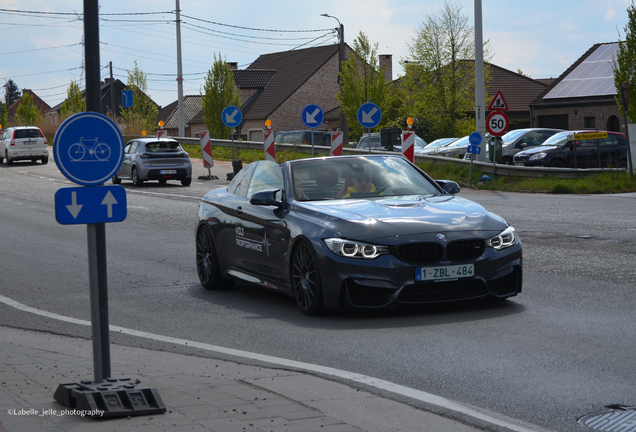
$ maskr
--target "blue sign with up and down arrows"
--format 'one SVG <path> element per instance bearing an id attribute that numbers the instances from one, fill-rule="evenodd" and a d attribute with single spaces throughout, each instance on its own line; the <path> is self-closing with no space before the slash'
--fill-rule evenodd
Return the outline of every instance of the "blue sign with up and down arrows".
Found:
<path id="1" fill-rule="evenodd" d="M 125 189 L 121 186 L 115 185 L 108 186 L 60 188 L 55 195 L 55 201 L 56 219 L 58 223 L 66 225 L 73 224 L 88 224 L 114 222 L 121 222 L 127 217 L 127 205 Z"/>

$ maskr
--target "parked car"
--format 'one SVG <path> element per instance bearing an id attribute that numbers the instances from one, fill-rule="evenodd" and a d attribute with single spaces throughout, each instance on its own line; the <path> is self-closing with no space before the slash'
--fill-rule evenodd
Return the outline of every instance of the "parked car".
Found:
<path id="1" fill-rule="evenodd" d="M 319 146 L 331 146 L 331 139 L 332 137 L 331 132 L 319 131 L 300 130 L 298 131 L 280 131 L 275 133 L 274 138 L 274 144 L 300 144 L 311 145 L 311 135 L 313 132 L 314 145 Z"/>
<path id="2" fill-rule="evenodd" d="M 140 138 L 129 141 L 124 148 L 124 158 L 121 166 L 117 173 L 112 179 L 112 184 L 120 184 L 123 179 L 132 181 L 134 186 L 141 186 L 146 180 L 157 180 L 160 184 L 164 184 L 169 180 L 179 180 L 183 186 L 190 186 L 192 179 L 192 168 L 189 156 L 176 140 L 167 138 Z"/>
<path id="3" fill-rule="evenodd" d="M 538 146 L 550 137 L 559 132 L 563 132 L 563 129 L 531 128 L 527 128 L 525 129 L 518 129 L 510 131 L 502 136 L 503 143 L 502 148 L 502 157 L 500 163 L 505 164 L 512 164 L 513 162 L 514 155 L 521 151 Z"/>
<path id="4" fill-rule="evenodd" d="M 522 292 L 522 245 L 514 229 L 502 218 L 484 209 L 481 205 L 453 194 L 460 191 L 456 182 L 432 179 L 421 170 L 398 155 L 368 155 L 301 159 L 278 164 L 271 161 L 258 161 L 244 167 L 226 188 L 214 188 L 203 197 L 198 209 L 195 239 L 197 273 L 202 286 L 209 290 L 230 288 L 238 279 L 293 297 L 301 311 L 308 315 L 319 314 L 322 310 L 352 307 L 374 309 L 403 305 L 417 305 L 487 298 L 502 300 Z M 348 192 L 339 199 L 338 189 Z"/>
<path id="5" fill-rule="evenodd" d="M 416 154 L 428 154 L 437 150 L 442 147 L 450 144 L 459 138 L 439 138 L 427 144 L 424 148 L 416 149 Z"/>
<path id="6" fill-rule="evenodd" d="M 7 165 L 11 165 L 14 161 L 23 160 L 29 160 L 33 162 L 39 160 L 44 164 L 48 163 L 49 154 L 48 143 L 46 138 L 40 128 L 35 126 L 21 126 L 17 127 L 10 127 L 6 129 L 2 135 L 0 150 L 2 156 Z"/>
<path id="7" fill-rule="evenodd" d="M 402 150 L 402 139 L 400 134 L 393 144 L 392 151 L 389 145 L 382 145 L 381 140 L 381 133 L 371 133 L 371 150 L 381 150 L 401 152 Z M 364 134 L 360 139 L 357 144 L 356 149 L 369 149 L 369 134 Z M 421 137 L 415 135 L 415 148 L 414 150 L 416 154 L 419 149 L 423 149 L 427 144 Z"/>
<path id="8" fill-rule="evenodd" d="M 465 153 L 466 155 L 468 145 L 470 145 L 469 138 L 468 136 L 464 136 L 466 137 L 460 138 L 449 144 L 445 146 L 439 148 L 435 153 L 440 156 L 449 157 L 453 157 L 464 158 Z"/>
<path id="9" fill-rule="evenodd" d="M 522 166 L 535 166 L 581 168 L 604 168 L 608 167 L 627 168 L 627 141 L 624 134 L 616 132 L 610 132 L 585 130 L 583 131 L 566 131 L 557 133 L 535 148 L 518 152 L 514 157 L 514 164 Z M 598 135 L 607 133 L 606 137 L 599 139 Z"/>

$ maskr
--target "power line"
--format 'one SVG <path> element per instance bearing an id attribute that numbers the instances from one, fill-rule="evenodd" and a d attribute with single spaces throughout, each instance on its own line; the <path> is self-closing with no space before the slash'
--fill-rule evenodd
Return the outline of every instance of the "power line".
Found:
<path id="1" fill-rule="evenodd" d="M 0 53 L 0 55 L 19 54 L 27 52 L 30 52 L 39 51 L 52 49 L 65 48 L 81 45 L 83 44 L 79 43 L 75 43 L 77 44 L 72 44 L 60 46 L 42 48 L 38 48 L 29 50 L 25 50 L 10 52 Z"/>
<path id="2" fill-rule="evenodd" d="M 198 21 L 205 22 L 211 24 L 222 26 L 247 30 L 268 32 L 287 33 L 291 33 L 298 32 L 296 33 L 309 32 L 317 32 L 332 31 L 332 28 L 328 29 L 304 30 L 291 30 L 269 29 L 265 29 L 246 27 L 234 25 L 220 23 L 190 16 L 181 14 L 181 16 Z"/>

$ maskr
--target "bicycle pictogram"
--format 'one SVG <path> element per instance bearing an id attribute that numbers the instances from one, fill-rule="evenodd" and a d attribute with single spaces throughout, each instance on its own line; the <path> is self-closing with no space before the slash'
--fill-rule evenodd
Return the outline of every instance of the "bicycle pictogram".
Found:
<path id="1" fill-rule="evenodd" d="M 111 154 L 110 146 L 106 144 L 98 142 L 98 138 L 87 139 L 82 136 L 79 143 L 75 143 L 70 146 L 68 151 L 71 161 L 77 161 L 84 160 L 88 153 L 87 160 L 108 161 Z"/>

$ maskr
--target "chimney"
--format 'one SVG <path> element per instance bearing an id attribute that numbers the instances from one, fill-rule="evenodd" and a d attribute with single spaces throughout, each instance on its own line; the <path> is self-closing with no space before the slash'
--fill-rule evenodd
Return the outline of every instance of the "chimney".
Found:
<path id="1" fill-rule="evenodd" d="M 379 55 L 379 62 L 380 70 L 383 74 L 385 78 L 386 83 L 389 83 L 393 81 L 392 74 L 392 54 Z"/>
<path id="2" fill-rule="evenodd" d="M 226 63 L 228 67 L 231 71 L 238 70 L 238 63 L 236 62 L 226 62 Z"/>

